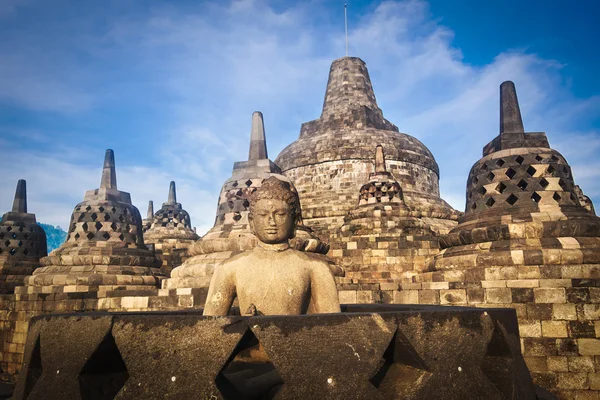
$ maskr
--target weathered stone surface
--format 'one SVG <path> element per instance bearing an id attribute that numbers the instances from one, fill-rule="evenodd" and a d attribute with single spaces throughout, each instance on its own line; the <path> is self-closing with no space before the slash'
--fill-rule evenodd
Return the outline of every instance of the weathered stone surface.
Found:
<path id="1" fill-rule="evenodd" d="M 63 289 L 70 285 L 87 286 L 89 291 L 97 291 L 100 286 L 115 285 L 124 281 L 122 276 L 128 276 L 128 280 L 135 279 L 130 284 L 146 286 L 150 289 L 157 287 L 161 273 L 159 269 L 161 261 L 145 246 L 142 234 L 142 219 L 138 210 L 131 202 L 130 194 L 117 189 L 113 150 L 106 151 L 100 188 L 86 192 L 84 200 L 76 206 L 71 217 L 67 239 L 63 245 L 41 260 L 42 267 L 37 269 L 34 274 L 25 279 L 25 285 L 35 287 L 43 286 Z M 21 288 L 23 293 L 27 293 L 26 289 Z"/>
<path id="2" fill-rule="evenodd" d="M 266 141 L 264 133 L 263 113 L 255 112 L 252 118 L 251 141 L 248 161 L 238 162 L 234 164 L 232 175 L 224 184 L 221 190 L 218 203 L 215 224 L 205 235 L 191 246 L 189 252 L 193 256 L 171 272 L 171 278 L 163 282 L 163 288 L 207 287 L 215 267 L 225 260 L 244 251 L 253 249 L 259 242 L 249 229 L 248 221 L 249 203 L 250 196 L 262 185 L 263 181 L 273 176 L 284 181 L 291 182 L 288 178 L 282 175 L 279 167 L 267 158 Z M 292 247 L 309 253 L 326 254 L 329 249 L 328 245 L 312 234 L 312 230 L 303 224 L 301 216 L 296 236 L 291 242 Z"/>
<path id="3" fill-rule="evenodd" d="M 297 187 L 302 202 L 305 221 L 322 237 L 327 238 L 341 226 L 345 215 L 355 207 L 356 190 L 367 181 L 374 170 L 371 160 L 373 148 L 381 144 L 386 152 L 388 168 L 403 189 L 406 205 L 431 217 L 431 221 L 425 221 L 436 231 L 446 232 L 454 226 L 459 214 L 439 197 L 439 174 L 437 164 L 429 150 L 415 138 L 399 132 L 397 127 L 385 119 L 377 103 L 365 63 L 358 58 L 344 57 L 333 62 L 330 71 L 321 118 L 302 125 L 299 139 L 285 148 L 277 157 L 276 162 Z"/>
<path id="4" fill-rule="evenodd" d="M 248 328 L 241 317 L 201 318 L 179 313 L 172 313 L 154 318 L 142 315 L 115 317 L 112 332 L 117 346 L 127 367 L 129 377 L 116 399 L 186 398 L 193 394 L 194 398 L 207 399 L 221 397 L 215 379 Z"/>
<path id="5" fill-rule="evenodd" d="M 411 277 L 415 272 L 428 270 L 432 267 L 433 257 L 440 251 L 436 235 L 427 223 L 420 219 L 421 214 L 410 209 L 405 203 L 400 185 L 386 168 L 386 161 L 383 146 L 377 146 L 375 153 L 375 172 L 371 173 L 368 182 L 361 186 L 355 208 L 344 217 L 344 224 L 330 236 L 333 241 L 330 255 L 345 271 L 345 277 L 338 280 L 339 285 L 347 283 L 389 283 L 402 278 Z"/>
<path id="6" fill-rule="evenodd" d="M 227 315 L 235 298 L 239 300 L 240 309 L 244 315 L 278 315 L 339 312 L 339 300 L 333 276 L 328 263 L 312 258 L 305 253 L 290 247 L 289 242 L 295 235 L 296 229 L 301 213 L 298 196 L 290 183 L 271 176 L 250 197 L 249 221 L 250 229 L 259 241 L 255 249 L 240 254 L 223 262 L 216 270 L 211 281 L 205 308 L 205 315 Z"/>
<path id="7" fill-rule="evenodd" d="M 47 255 L 46 235 L 43 229 L 37 224 L 35 214 L 27 212 L 26 180 L 18 180 L 12 211 L 5 213 L 0 221 L 0 294 L 13 293 L 15 287 L 23 284 L 25 277 L 31 275 L 40 265 L 39 259 Z"/>
<path id="8" fill-rule="evenodd" d="M 162 262 L 161 270 L 167 277 L 172 269 L 180 265 L 183 261 L 189 257 L 188 249 L 199 237 L 192 228 L 191 219 L 188 212 L 183 209 L 181 204 L 177 202 L 175 182 L 171 180 L 169 190 L 168 199 L 156 213 L 152 217 L 150 226 L 144 233 L 144 239 L 145 243 L 153 245 L 155 252 Z"/>
<path id="9" fill-rule="evenodd" d="M 59 315 L 33 319 L 27 346 L 26 371 L 20 377 L 14 399 L 23 399 L 27 393 L 35 394 L 44 389 L 45 398 L 61 398 L 65 389 L 76 392 L 72 398 L 80 398 L 79 390 L 82 369 L 90 373 L 89 362 L 97 354 L 103 356 L 94 362 L 101 366 L 111 365 L 117 355 L 124 365 L 120 376 L 98 368 L 93 380 L 87 379 L 88 396 L 99 396 L 108 381 L 114 383 L 111 388 L 120 388 L 116 398 L 143 398 L 148 399 L 209 397 L 231 399 L 255 397 L 288 399 L 315 398 L 439 399 L 441 389 L 445 399 L 486 398 L 495 399 L 535 399 L 535 390 L 518 347 L 519 340 L 514 310 L 447 307 L 347 305 L 342 313 L 305 316 L 203 317 L 199 313 L 91 314 L 80 316 Z M 96 346 L 108 338 L 115 338 L 99 354 Z M 73 336 L 92 331 L 89 337 L 74 343 Z M 46 349 L 50 345 L 56 346 L 56 351 Z M 57 375 L 55 365 L 63 368 Z"/>
<path id="10" fill-rule="evenodd" d="M 597 366 L 589 361 L 598 354 L 596 322 L 600 319 L 595 293 L 600 275 L 600 221 L 573 180 L 571 169 L 562 155 L 550 148 L 545 134 L 524 132 L 514 85 L 510 81 L 501 85 L 500 135 L 483 148 L 483 158 L 472 167 L 467 183 L 466 213 L 459 219 L 459 225 L 440 238 L 441 251 L 435 258 L 434 271 L 421 273 L 399 285 L 404 289 L 417 290 L 419 303 L 448 302 L 444 295 L 465 285 L 484 294 L 476 302 L 467 297 L 467 303 L 482 306 L 513 307 L 521 325 L 523 354 L 527 357 L 535 383 L 563 398 L 594 397 L 599 393 L 590 387 L 587 374 L 596 372 Z M 450 288 L 431 287 L 447 281 Z M 452 272 L 458 281 L 449 281 Z"/>
<path id="11" fill-rule="evenodd" d="M 111 330 L 113 317 L 106 315 L 87 319 L 76 316 L 68 316 L 60 318 L 41 317 L 37 320 L 38 328 L 30 331 L 29 337 L 32 343 L 31 356 L 26 362 L 27 372 L 16 388 L 14 398 L 41 399 L 57 398 L 84 399 L 106 390 L 106 398 L 112 391 L 112 397 L 121 389 L 110 384 L 120 380 L 116 377 L 120 372 L 117 363 L 109 359 L 110 363 L 95 360 L 94 357 L 108 357 L 111 353 L 110 343 L 112 339 Z M 103 373 L 106 381 L 103 385 L 101 374 Z"/>

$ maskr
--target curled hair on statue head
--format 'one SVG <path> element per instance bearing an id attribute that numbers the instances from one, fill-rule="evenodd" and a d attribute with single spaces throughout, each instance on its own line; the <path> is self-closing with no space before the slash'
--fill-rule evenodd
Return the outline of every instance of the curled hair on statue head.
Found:
<path id="1" fill-rule="evenodd" d="M 274 199 L 283 201 L 288 204 L 294 218 L 298 224 L 301 220 L 301 211 L 299 198 L 296 190 L 290 182 L 283 181 L 273 176 L 263 181 L 261 186 L 251 194 L 249 198 L 250 206 L 250 214 L 251 216 L 253 207 L 259 200 L 268 199 Z"/>

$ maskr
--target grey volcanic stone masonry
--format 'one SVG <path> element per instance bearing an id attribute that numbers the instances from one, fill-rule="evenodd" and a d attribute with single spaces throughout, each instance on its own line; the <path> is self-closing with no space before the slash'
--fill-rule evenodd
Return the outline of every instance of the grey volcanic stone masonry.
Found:
<path id="1" fill-rule="evenodd" d="M 40 266 L 39 260 L 47 255 L 47 246 L 46 235 L 42 227 L 37 224 L 35 214 L 27 213 L 27 203 L 26 184 L 25 180 L 18 180 L 12 211 L 5 213 L 0 221 L 0 294 L 13 293 L 16 286 L 22 285 L 25 277 L 32 274 L 34 270 Z"/>
<path id="2" fill-rule="evenodd" d="M 249 398 L 312 399 L 438 399 L 443 389 L 445 399 L 535 399 L 535 389 L 520 352 L 518 332 L 514 310 L 505 309 L 485 309 L 412 306 L 366 306 L 348 305 L 342 313 L 298 316 L 220 317 L 203 317 L 198 313 L 146 313 L 67 315 L 43 316 L 32 320 L 27 341 L 24 370 L 20 375 L 13 399 L 70 399 L 109 398 L 130 399 L 201 398 L 243 399 Z M 260 381 L 270 375 L 269 385 L 260 388 Z M 240 375 L 254 378 L 244 380 Z"/>
<path id="3" fill-rule="evenodd" d="M 439 168 L 431 152 L 416 138 L 399 132 L 397 127 L 385 119 L 377 103 L 365 63 L 358 58 L 346 57 L 332 62 L 321 118 L 302 124 L 299 139 L 285 148 L 274 161 L 294 183 L 299 193 L 303 209 L 305 222 L 324 238 L 332 238 L 332 234 L 342 225 L 344 216 L 355 207 L 355 196 L 361 185 L 368 181 L 370 173 L 374 172 L 371 160 L 375 146 L 382 145 L 387 157 L 388 171 L 392 173 L 404 191 L 406 204 L 412 209 L 420 211 L 440 221 L 428 221 L 435 231 L 445 233 L 455 225 L 458 213 L 439 197 Z"/>
<path id="4" fill-rule="evenodd" d="M 511 307 L 516 310 L 520 328 L 522 350 L 535 383 L 556 394 L 562 399 L 597 399 L 600 392 L 600 220 L 586 204 L 585 197 L 575 184 L 569 165 L 562 155 L 549 147 L 545 134 L 524 132 L 513 82 L 504 82 L 501 87 L 501 134 L 483 149 L 483 157 L 472 167 L 467 183 L 467 201 L 465 213 L 459 220 L 459 225 L 440 239 L 440 253 L 436 255 L 433 271 L 420 273 L 400 285 L 403 301 L 415 303 Z"/>
<path id="5" fill-rule="evenodd" d="M 162 261 L 161 271 L 168 277 L 172 269 L 182 264 L 188 257 L 188 249 L 199 237 L 192 228 L 189 213 L 183 209 L 181 204 L 177 202 L 175 181 L 171 181 L 169 188 L 168 199 L 154 215 L 151 221 L 150 227 L 144 233 L 144 239 L 145 243 L 153 245 L 155 253 Z"/>

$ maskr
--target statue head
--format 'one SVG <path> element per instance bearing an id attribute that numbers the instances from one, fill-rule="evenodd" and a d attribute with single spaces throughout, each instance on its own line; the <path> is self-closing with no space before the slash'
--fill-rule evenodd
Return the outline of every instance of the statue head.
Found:
<path id="1" fill-rule="evenodd" d="M 252 231 L 260 241 L 269 244 L 283 243 L 294 237 L 297 224 L 301 217 L 299 199 L 297 194 L 292 185 L 275 177 L 271 177 L 262 182 L 261 186 L 250 196 L 249 219 L 249 224 Z"/>

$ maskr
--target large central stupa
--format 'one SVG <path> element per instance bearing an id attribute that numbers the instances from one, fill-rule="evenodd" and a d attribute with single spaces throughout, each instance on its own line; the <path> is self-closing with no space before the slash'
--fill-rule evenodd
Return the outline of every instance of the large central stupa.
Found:
<path id="1" fill-rule="evenodd" d="M 299 193 L 302 205 L 304 221 L 323 237 L 328 239 L 344 222 L 344 216 L 356 206 L 356 193 L 374 171 L 372 159 L 374 147 L 381 144 L 385 150 L 388 168 L 402 188 L 406 205 L 437 233 L 447 233 L 455 224 L 460 214 L 439 197 L 439 168 L 433 156 L 426 146 L 414 137 L 400 132 L 396 126 L 384 118 L 382 110 L 378 107 L 366 65 L 361 59 L 354 57 L 344 57 L 333 62 L 330 71 L 321 118 L 302 124 L 299 138 L 283 150 L 275 161 L 285 175 L 293 181 Z"/>

